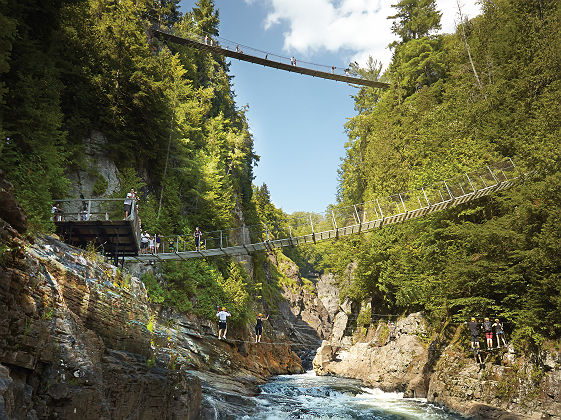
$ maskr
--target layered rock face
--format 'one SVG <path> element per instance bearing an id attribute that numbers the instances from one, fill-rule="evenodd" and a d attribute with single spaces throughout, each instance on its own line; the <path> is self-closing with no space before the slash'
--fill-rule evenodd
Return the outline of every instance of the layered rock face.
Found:
<path id="1" fill-rule="evenodd" d="M 504 418 L 504 411 L 510 412 L 511 418 L 561 418 L 561 354 L 557 352 L 543 352 L 544 360 L 538 362 L 515 356 L 512 350 L 486 358 L 485 366 L 480 366 L 460 352 L 456 351 L 452 346 L 445 351 L 435 367 L 434 373 L 431 377 L 428 393 L 428 400 L 465 414 L 482 418 Z"/>
<path id="2" fill-rule="evenodd" d="M 426 397 L 428 386 L 423 375 L 423 371 L 429 362 L 429 352 L 420 337 L 426 336 L 426 326 L 421 314 L 413 314 L 408 317 L 397 322 L 395 340 L 390 340 L 387 332 L 387 328 L 384 324 L 380 324 L 363 337 L 364 341 L 349 345 L 350 336 L 342 339 L 343 332 L 347 329 L 346 323 L 334 330 L 335 340 L 323 342 L 313 362 L 314 368 L 318 374 L 332 374 L 359 379 L 372 386 L 380 388 L 386 391 L 401 391 L 412 397 Z"/>
<path id="3" fill-rule="evenodd" d="M 87 419 L 118 418 L 152 418 L 162 415 L 171 418 L 197 418 L 201 400 L 201 387 L 198 378 L 165 369 L 148 366 L 146 362 L 151 353 L 150 334 L 139 326 L 127 322 L 133 317 L 148 319 L 147 302 L 140 299 L 142 286 L 132 281 L 128 290 L 111 281 L 117 277 L 114 267 L 101 263 L 89 263 L 82 257 L 78 263 L 72 256 L 73 250 L 56 241 L 39 240 L 33 246 L 24 242 L 6 225 L 1 231 L 2 243 L 8 246 L 0 268 L 0 305 L 2 314 L 0 321 L 0 418 L 83 418 Z"/>
<path id="4" fill-rule="evenodd" d="M 0 267 L 0 418 L 41 418 L 128 419 L 171 418 L 194 419 L 208 414 L 202 393 L 209 378 L 200 372 L 228 375 L 247 393 L 257 393 L 256 385 L 272 374 L 302 371 L 301 362 L 288 345 L 260 346 L 243 342 L 222 342 L 215 340 L 213 324 L 150 305 L 143 284 L 100 260 L 94 254 L 89 255 L 49 237 L 37 238 L 34 244 L 27 243 L 4 221 L 0 220 L 0 237 L 2 248 Z M 225 387 L 223 394 L 236 390 Z"/>
<path id="5" fill-rule="evenodd" d="M 413 314 L 396 322 L 395 340 L 390 340 L 386 324 L 382 322 L 363 333 L 357 332 L 350 309 L 342 304 L 338 316 L 342 323 L 334 327 L 331 339 L 323 342 L 313 361 L 315 372 L 322 375 L 329 374 L 359 379 L 371 386 L 378 387 L 386 391 L 402 391 L 405 397 L 425 397 L 429 401 L 475 419 L 520 419 L 561 418 L 561 353 L 557 350 L 544 351 L 536 361 L 517 353 L 512 348 L 483 352 L 484 364 L 480 365 L 474 361 L 472 355 L 464 350 L 459 343 L 461 335 L 467 333 L 462 325 L 451 328 L 449 340 L 439 339 L 429 340 L 429 328 L 421 313 Z"/>

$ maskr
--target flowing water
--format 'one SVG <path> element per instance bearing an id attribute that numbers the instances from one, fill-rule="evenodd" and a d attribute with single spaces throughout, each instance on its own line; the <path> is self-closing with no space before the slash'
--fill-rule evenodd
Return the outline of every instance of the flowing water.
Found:
<path id="1" fill-rule="evenodd" d="M 421 399 L 404 399 L 400 393 L 388 393 L 364 387 L 359 381 L 334 377 L 316 376 L 312 371 L 305 374 L 280 376 L 261 387 L 262 393 L 253 399 L 252 412 L 236 418 L 247 419 L 266 419 L 270 420 L 283 419 L 376 419 L 384 420 L 415 419 L 444 420 L 460 419 L 460 417 L 449 413 Z"/>

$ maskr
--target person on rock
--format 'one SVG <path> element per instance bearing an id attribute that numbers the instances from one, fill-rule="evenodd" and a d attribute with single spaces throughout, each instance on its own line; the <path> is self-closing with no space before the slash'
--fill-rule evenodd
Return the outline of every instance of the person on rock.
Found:
<path id="1" fill-rule="evenodd" d="M 474 356 L 474 360 L 475 362 L 481 364 L 479 365 L 483 365 L 483 361 L 481 355 L 481 350 L 478 348 L 473 348 L 472 351 Z"/>
<path id="2" fill-rule="evenodd" d="M 395 341 L 396 339 L 396 326 L 394 322 L 392 321 L 388 321 L 389 339 L 389 341 Z"/>
<path id="3" fill-rule="evenodd" d="M 479 349 L 479 338 L 480 324 L 477 322 L 475 317 L 471 317 L 471 321 L 467 322 L 467 325 L 470 331 L 471 337 L 471 344 L 472 350 L 477 349 Z M 475 357 L 475 352 L 474 354 L 474 359 Z"/>
<path id="4" fill-rule="evenodd" d="M 255 328 L 256 339 L 255 341 L 256 343 L 261 342 L 263 327 L 262 321 L 265 320 L 269 320 L 269 315 L 265 318 L 263 318 L 263 314 L 259 313 L 256 319 L 256 323 Z"/>
<path id="5" fill-rule="evenodd" d="M 226 307 L 222 307 L 220 311 L 216 314 L 219 320 L 218 327 L 219 331 L 218 332 L 218 339 L 226 339 L 227 327 L 227 317 L 231 316 L 231 314 L 230 313 L 226 311 Z"/>
<path id="6" fill-rule="evenodd" d="M 489 319 L 490 318 L 484 318 L 484 322 L 482 323 L 482 327 L 485 333 L 486 341 L 487 348 L 492 348 L 493 346 L 493 329 L 492 324 Z"/>
<path id="7" fill-rule="evenodd" d="M 498 320 L 500 319 L 496 318 L 495 321 L 492 326 L 495 328 L 495 332 L 497 343 L 497 347 L 499 348 L 501 347 L 500 343 L 502 339 L 503 344 L 505 347 L 507 346 L 504 333 L 503 324 Z"/>

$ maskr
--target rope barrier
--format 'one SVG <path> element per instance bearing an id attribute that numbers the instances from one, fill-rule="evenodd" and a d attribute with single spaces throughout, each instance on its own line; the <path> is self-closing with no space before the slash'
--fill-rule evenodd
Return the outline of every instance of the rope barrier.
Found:
<path id="1" fill-rule="evenodd" d="M 205 35 L 212 39 L 213 38 L 217 40 L 222 40 L 232 44 L 238 45 L 238 46 L 265 54 L 268 56 L 278 57 L 282 59 L 290 60 L 292 58 L 287 57 L 268 51 L 258 49 L 245 44 L 241 44 L 235 41 L 219 36 L 213 36 L 212 34 L 202 31 L 203 35 Z M 338 67 L 328 65 L 311 62 L 306 61 L 296 58 L 297 62 L 307 64 L 318 67 L 321 67 L 329 69 L 334 68 Z"/>

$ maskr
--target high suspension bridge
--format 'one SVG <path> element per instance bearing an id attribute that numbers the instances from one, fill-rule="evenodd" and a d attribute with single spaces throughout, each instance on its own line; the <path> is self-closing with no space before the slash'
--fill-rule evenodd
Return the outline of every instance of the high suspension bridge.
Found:
<path id="1" fill-rule="evenodd" d="M 314 243 L 371 231 L 390 225 L 425 216 L 508 188 L 523 177 L 510 158 L 498 163 L 420 188 L 345 207 L 335 206 L 323 214 L 310 213 L 305 216 L 290 216 L 285 220 L 278 221 L 274 225 L 244 226 L 234 229 L 202 232 L 201 245 L 197 250 L 192 236 L 161 237 L 161 249 L 156 248 L 150 253 L 141 253 L 139 220 L 135 211 L 122 221 L 122 199 L 73 199 L 59 200 L 63 205 L 64 220 L 55 221 L 57 233 L 70 243 L 84 247 L 92 243 L 117 261 L 136 261 L 146 263 L 170 260 L 183 260 L 208 257 L 245 255 L 260 251 L 270 252 L 276 249 Z"/>
<path id="2" fill-rule="evenodd" d="M 220 55 L 277 69 L 321 78 L 377 88 L 388 88 L 389 84 L 373 80 L 370 80 L 350 75 L 348 68 L 344 69 L 334 66 L 323 65 L 295 59 L 260 50 L 219 37 L 201 36 L 194 34 L 189 34 L 188 37 L 181 37 L 157 28 L 153 28 L 151 32 L 153 36 L 161 40 L 189 46 Z"/>

